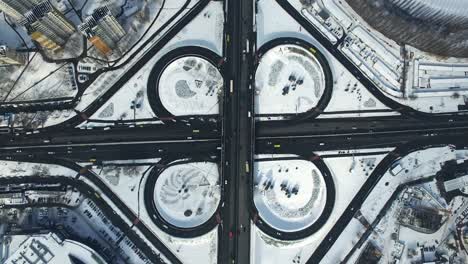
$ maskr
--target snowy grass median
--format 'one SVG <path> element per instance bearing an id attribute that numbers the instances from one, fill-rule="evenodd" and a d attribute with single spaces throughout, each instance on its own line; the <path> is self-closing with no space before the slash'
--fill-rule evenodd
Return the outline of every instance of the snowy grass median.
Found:
<path id="1" fill-rule="evenodd" d="M 285 232 L 293 232 L 302 230 L 312 225 L 320 216 L 324 210 L 326 203 L 327 191 L 324 179 L 319 169 L 311 162 L 305 160 L 295 159 L 293 160 L 274 160 L 260 161 L 256 163 L 254 174 L 254 202 L 259 212 L 260 217 L 273 228 Z"/>
<path id="2" fill-rule="evenodd" d="M 154 198 L 155 204 L 159 214 L 170 224 L 182 228 L 191 228 L 199 226 L 208 221 L 213 215 L 217 209 L 220 199 L 220 191 L 218 167 L 216 163 L 208 162 L 193 162 L 173 165 L 168 167 L 159 175 L 155 185 Z"/>
<path id="3" fill-rule="evenodd" d="M 317 52 L 313 49 L 307 50 L 306 48 L 293 44 L 286 44 L 277 46 L 265 52 L 261 58 L 256 72 L 255 97 L 256 109 L 256 114 L 295 114 L 307 112 L 317 105 L 325 90 L 325 78 L 322 66 L 313 53 Z"/>

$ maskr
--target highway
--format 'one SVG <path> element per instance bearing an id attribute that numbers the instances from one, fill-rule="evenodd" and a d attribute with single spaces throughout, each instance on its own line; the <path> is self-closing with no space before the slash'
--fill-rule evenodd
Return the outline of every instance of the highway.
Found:
<path id="1" fill-rule="evenodd" d="M 321 118 L 312 120 L 279 122 L 272 121 L 260 122 L 256 124 L 257 137 L 264 137 L 290 136 L 309 135 L 337 134 L 352 133 L 369 132 L 367 133 L 411 130 L 426 130 L 457 127 L 463 127 L 468 128 L 468 120 L 457 120 L 453 119 L 452 121 L 434 119 L 429 121 L 399 116 L 389 116 L 387 117 L 372 117 L 350 118 Z"/>
<path id="2" fill-rule="evenodd" d="M 468 131 L 466 128 L 446 128 L 448 129 L 438 130 L 436 134 L 429 130 L 406 131 L 373 133 L 338 134 L 324 135 L 296 136 L 269 137 L 265 138 L 257 138 L 256 145 L 256 149 L 258 153 L 263 153 L 267 154 L 274 153 L 295 153 L 307 156 L 313 151 L 342 150 L 346 150 L 372 148 L 381 148 L 394 147 L 408 143 L 417 141 L 432 140 L 436 141 L 445 138 L 466 138 Z"/>
<path id="3" fill-rule="evenodd" d="M 195 152 L 202 152 L 219 154 L 222 148 L 223 141 L 220 137 L 220 132 L 211 126 L 199 127 L 195 130 L 191 127 L 175 125 L 157 125 L 157 126 L 129 128 L 125 127 L 107 130 L 64 130 L 59 132 L 31 134 L 26 136 L 10 138 L 5 136 L 0 141 L 0 157 L 61 156 L 77 161 L 86 161 L 90 159 L 105 160 L 160 157 L 172 154 L 189 155 Z M 280 151 L 284 153 L 288 151 L 295 151 L 295 145 L 308 144 L 314 151 L 325 150 L 373 147 L 393 146 L 420 138 L 435 137 L 439 135 L 454 135 L 468 133 L 468 121 L 434 121 L 430 123 L 402 117 L 388 117 L 384 118 L 324 119 L 316 119 L 316 121 L 292 122 L 285 124 L 281 122 L 259 122 L 255 126 L 257 150 L 253 151 L 253 126 L 246 127 L 252 131 L 249 135 L 251 141 L 242 144 L 232 143 L 232 137 L 240 131 L 226 128 L 225 142 L 229 144 L 235 144 L 232 148 L 228 144 L 223 147 L 226 154 L 235 149 L 244 150 L 247 154 Z M 238 163 L 240 171 L 245 171 L 247 158 L 244 158 L 244 162 Z M 187 148 L 187 144 L 194 146 L 197 149 Z M 279 149 L 275 150 L 277 144 L 281 145 Z"/>
<path id="4" fill-rule="evenodd" d="M 402 116 L 351 118 L 324 118 L 320 115 L 331 97 L 332 87 L 328 87 L 319 107 L 301 118 L 293 118 L 288 121 L 271 121 L 254 123 L 254 78 L 256 50 L 256 34 L 253 26 L 255 6 L 255 1 L 245 0 L 225 0 L 226 15 L 224 49 L 225 61 L 219 66 L 225 81 L 224 101 L 222 107 L 221 124 L 199 122 L 188 127 L 185 123 L 172 121 L 162 125 L 146 125 L 142 127 L 125 127 L 85 129 L 72 128 L 91 116 L 180 31 L 209 4 L 210 0 L 201 0 L 177 22 L 106 93 L 98 98 L 76 117 L 61 124 L 26 134 L 6 135 L 0 139 L 0 159 L 47 163 L 65 166 L 81 173 L 78 179 L 65 181 L 70 184 L 85 185 L 79 179 L 83 177 L 91 182 L 118 207 L 128 221 L 136 224 L 130 228 L 102 198 L 94 197 L 97 204 L 111 216 L 119 227 L 127 232 L 148 257 L 157 260 L 157 256 L 131 228 L 137 228 L 144 237 L 173 263 L 181 263 L 177 256 L 161 242 L 146 224 L 139 220 L 138 215 L 96 175 L 75 163 L 89 161 L 98 164 L 104 161 L 157 158 L 164 158 L 153 170 L 144 192 L 145 204 L 155 224 L 175 236 L 188 238 L 204 234 L 221 222 L 218 231 L 218 263 L 250 264 L 250 224 L 253 218 L 266 234 L 275 235 L 257 216 L 252 197 L 252 178 L 254 154 L 297 154 L 306 159 L 315 160 L 328 180 L 326 167 L 320 157 L 314 155 L 317 151 L 391 147 L 398 147 L 380 163 L 307 263 L 319 263 L 372 189 L 395 159 L 419 148 L 442 144 L 465 144 L 468 131 L 468 121 L 465 116 L 449 115 L 427 115 L 401 105 L 388 98 L 345 57 L 285 0 L 275 0 L 371 91 L 374 96 L 393 109 L 400 112 Z M 157 176 L 171 161 L 182 158 L 199 161 L 203 156 L 220 158 L 223 206 L 219 208 L 220 218 L 216 215 L 203 225 L 190 229 L 183 229 L 168 225 L 154 210 L 152 192 Z M 277 238 L 297 239 L 315 232 L 325 223 L 329 214 L 303 233 L 276 235 Z M 172 118 L 169 112 L 160 108 L 161 104 L 153 93 L 151 104 L 161 117 Z M 192 52 L 193 48 L 182 48 L 168 55 L 167 60 L 180 55 Z M 196 49 L 197 54 L 203 53 L 212 61 L 220 59 L 215 55 Z M 98 191 L 85 186 L 82 191 L 92 196 Z M 274 45 L 292 39 L 280 39 L 269 44 Z M 19 178 L 12 181 L 26 181 Z M 49 178 L 61 182 L 58 178 Z"/>
<path id="5" fill-rule="evenodd" d="M 223 226 L 220 247 L 219 263 L 237 263 L 248 264 L 250 260 L 250 212 L 251 188 L 249 179 L 251 179 L 254 141 L 253 94 L 251 76 L 253 58 L 251 52 L 255 39 L 253 33 L 253 2 L 248 0 L 228 0 L 227 5 L 227 19 L 226 30 L 229 38 L 225 43 L 225 50 L 227 61 L 226 74 L 232 86 L 226 92 L 224 106 L 223 129 L 223 148 L 225 167 L 223 176 L 228 182 L 228 186 L 225 190 L 225 206 L 222 212 Z"/>
<path id="6" fill-rule="evenodd" d="M 150 158 L 171 155 L 169 154 L 189 155 L 195 151 L 201 151 L 218 154 L 221 143 L 216 129 L 206 124 L 204 128 L 195 129 L 191 127 L 176 125 L 172 126 L 156 125 L 158 126 L 129 128 L 125 127 L 107 130 L 93 130 L 65 129 L 52 133 L 40 133 L 11 138 L 6 136 L 0 139 L 0 157 L 8 158 L 17 157 L 26 157 L 31 158 L 45 156 L 62 157 L 77 161 L 85 161 L 94 160 L 98 161 L 145 158 Z M 196 150 L 186 147 L 192 145 Z"/>

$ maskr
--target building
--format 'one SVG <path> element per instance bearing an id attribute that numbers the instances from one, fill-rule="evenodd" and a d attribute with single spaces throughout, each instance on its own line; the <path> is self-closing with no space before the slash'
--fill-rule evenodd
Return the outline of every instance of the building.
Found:
<path id="1" fill-rule="evenodd" d="M 54 233 L 50 233 L 46 234 L 36 234 L 29 236 L 26 240 L 22 242 L 18 249 L 9 256 L 4 263 L 7 264 L 74 264 L 78 263 L 101 264 L 108 263 L 95 250 L 79 242 L 67 239 L 63 239 Z"/>
<path id="2" fill-rule="evenodd" d="M 93 14 L 85 19 L 83 23 L 79 25 L 79 29 L 98 50 L 102 53 L 106 55 L 112 52 L 117 46 L 118 41 L 126 34 L 124 30 L 107 6 L 103 6 L 94 10 Z"/>
<path id="3" fill-rule="evenodd" d="M 41 46 L 47 49 L 54 51 L 61 49 L 61 46 L 40 32 L 36 31 L 32 32 L 30 32 L 30 34 L 31 38 L 35 41 Z"/>
<path id="4" fill-rule="evenodd" d="M 24 57 L 19 54 L 14 50 L 10 49 L 8 46 L 4 45 L 0 45 L 0 66 L 7 65 L 20 65 L 24 64 Z"/>
<path id="5" fill-rule="evenodd" d="M 24 14 L 35 6 L 41 2 L 41 0 L 0 0 L 0 10 L 2 11 L 9 16 L 15 19 L 15 20 L 19 20 L 23 19 L 23 14 Z"/>
<path id="6" fill-rule="evenodd" d="M 381 250 L 371 241 L 372 242 L 368 242 L 364 249 L 361 252 L 355 264 L 367 264 L 378 263 L 382 256 L 383 255 Z"/>
<path id="7" fill-rule="evenodd" d="M 441 227 L 444 221 L 443 215 L 440 214 L 438 208 L 431 208 L 419 206 L 404 206 L 399 215 L 398 220 L 400 224 L 416 231 L 428 234 L 435 232 Z"/>
<path id="8" fill-rule="evenodd" d="M 77 69 L 78 73 L 92 74 L 93 73 L 97 71 L 98 69 L 96 65 L 92 63 L 88 63 L 80 61 L 77 65 Z"/>
<path id="9" fill-rule="evenodd" d="M 459 196 L 464 196 L 468 191 L 468 162 L 463 160 L 451 160 L 444 163 L 441 170 L 437 173 L 436 177 L 437 181 L 437 185 L 442 195 L 447 202 L 450 202 L 454 197 Z"/>
<path id="10" fill-rule="evenodd" d="M 75 31 L 74 25 L 57 10 L 53 5 L 48 2 L 41 2 L 28 11 L 24 15 L 24 19 L 21 23 L 26 26 L 31 37 L 43 47 L 49 49 L 56 50 L 64 45 L 68 39 Z"/>

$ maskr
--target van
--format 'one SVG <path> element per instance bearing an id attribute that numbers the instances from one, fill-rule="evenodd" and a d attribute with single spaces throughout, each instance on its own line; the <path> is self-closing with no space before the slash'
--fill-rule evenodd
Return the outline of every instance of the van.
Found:
<path id="1" fill-rule="evenodd" d="M 389 169 L 391 175 L 395 176 L 402 172 L 404 169 L 401 165 L 399 161 L 396 162 L 391 166 L 390 171 Z"/>

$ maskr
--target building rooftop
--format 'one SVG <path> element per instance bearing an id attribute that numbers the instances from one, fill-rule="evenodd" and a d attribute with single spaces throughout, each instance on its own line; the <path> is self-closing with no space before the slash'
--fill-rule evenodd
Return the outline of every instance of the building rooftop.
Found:
<path id="1" fill-rule="evenodd" d="M 76 260 L 89 264 L 102 264 L 106 263 L 94 250 L 80 243 L 70 240 L 64 240 L 53 233 L 47 233 L 49 234 L 33 235 L 26 239 L 14 253 L 6 260 L 5 264 L 71 264 L 76 263 Z"/>

